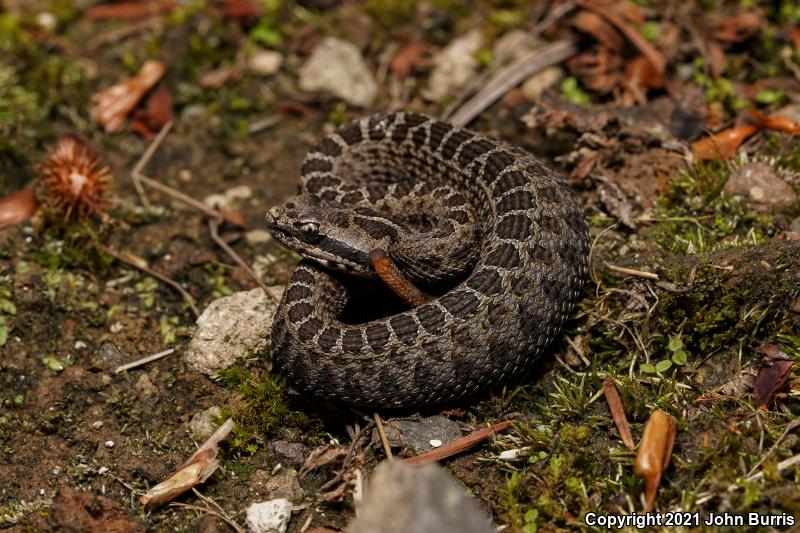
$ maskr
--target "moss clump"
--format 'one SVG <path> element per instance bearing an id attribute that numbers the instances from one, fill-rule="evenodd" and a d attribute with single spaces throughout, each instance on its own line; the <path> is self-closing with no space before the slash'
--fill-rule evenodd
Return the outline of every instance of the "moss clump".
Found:
<path id="1" fill-rule="evenodd" d="M 267 439 L 275 435 L 278 429 L 292 426 L 301 428 L 308 434 L 317 434 L 313 431 L 315 423 L 305 413 L 291 409 L 284 393 L 284 386 L 274 379 L 265 371 L 250 369 L 235 365 L 217 375 L 215 379 L 240 395 L 240 399 L 234 407 L 225 408 L 218 419 L 220 423 L 228 418 L 233 418 L 235 426 L 230 444 L 233 451 L 240 453 L 254 454 L 265 444 Z"/>

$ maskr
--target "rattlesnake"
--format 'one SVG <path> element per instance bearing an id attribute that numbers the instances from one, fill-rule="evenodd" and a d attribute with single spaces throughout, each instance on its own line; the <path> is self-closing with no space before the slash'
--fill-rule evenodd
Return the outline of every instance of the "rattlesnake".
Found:
<path id="1" fill-rule="evenodd" d="M 455 400 L 487 388 L 530 368 L 559 330 L 576 301 L 587 273 L 588 245 L 586 222 L 575 194 L 559 176 L 524 150 L 417 113 L 386 113 L 358 119 L 325 137 L 306 157 L 301 170 L 301 195 L 267 214 L 267 227 L 276 239 L 305 256 L 294 272 L 276 312 L 272 335 L 276 366 L 301 393 L 358 406 L 385 407 L 421 406 Z M 342 318 L 354 285 L 352 276 L 371 277 L 370 252 L 377 246 L 385 250 L 412 282 L 428 290 L 435 298 L 423 304 L 360 322 Z"/>

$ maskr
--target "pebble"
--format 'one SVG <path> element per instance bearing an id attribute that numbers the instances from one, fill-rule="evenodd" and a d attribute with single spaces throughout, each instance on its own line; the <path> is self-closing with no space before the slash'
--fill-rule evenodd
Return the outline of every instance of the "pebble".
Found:
<path id="1" fill-rule="evenodd" d="M 397 448 L 406 448 L 411 450 L 416 454 L 420 454 L 441 446 L 445 443 L 450 442 L 462 436 L 460 423 L 439 415 L 416 419 L 394 419 L 385 421 L 384 426 L 386 436 L 390 446 Z M 376 444 L 380 442 L 377 432 L 373 432 L 373 440 Z"/>
<path id="2" fill-rule="evenodd" d="M 299 86 L 304 91 L 329 93 L 356 107 L 368 107 L 374 100 L 377 95 L 378 87 L 371 72 L 363 58 L 359 49 L 352 43 L 328 36 L 315 47 L 306 63 L 300 68 L 299 79 Z"/>
<path id="3" fill-rule="evenodd" d="M 246 511 L 246 526 L 254 533 L 284 533 L 287 529 L 288 523 L 291 517 L 292 503 L 284 498 L 280 498 L 262 502 L 254 503 L 249 506 Z"/>
<path id="4" fill-rule="evenodd" d="M 269 449 L 281 460 L 298 467 L 302 466 L 309 451 L 307 447 L 301 443 L 295 442 L 288 442 L 284 440 L 278 440 L 269 443 Z"/>
<path id="5" fill-rule="evenodd" d="M 564 72 L 561 68 L 554 66 L 546 68 L 525 80 L 521 87 L 522 94 L 528 101 L 536 101 L 546 89 L 554 86 L 562 80 L 564 76 Z"/>
<path id="6" fill-rule="evenodd" d="M 254 246 L 264 244 L 268 242 L 272 239 L 271 235 L 268 231 L 261 229 L 256 229 L 246 232 L 244 235 L 245 240 L 249 245 Z"/>
<path id="7" fill-rule="evenodd" d="M 196 321 L 197 327 L 193 337 L 183 355 L 184 361 L 193 369 L 210 376 L 228 367 L 241 358 L 264 351 L 269 345 L 271 328 L 276 306 L 275 302 L 265 294 L 261 288 L 243 291 L 213 301 Z M 283 287 L 271 287 L 271 292 L 278 301 L 283 293 Z"/>
<path id="8" fill-rule="evenodd" d="M 379 464 L 368 481 L 366 495 L 358 510 L 357 517 L 347 528 L 347 533 L 371 533 L 379 531 L 383 533 L 432 532 L 486 533 L 496 531 L 489 519 L 481 510 L 476 501 L 466 495 L 463 488 L 440 466 L 433 464 L 421 466 L 410 466 L 399 460 L 387 460 Z"/>
<path id="9" fill-rule="evenodd" d="M 476 29 L 454 40 L 446 47 L 433 56 L 431 60 L 433 67 L 427 86 L 422 92 L 422 96 L 426 99 L 435 102 L 440 102 L 446 98 L 452 96 L 470 80 L 474 77 L 477 71 L 479 64 L 474 55 L 480 48 L 483 42 L 481 31 Z"/>
<path id="10" fill-rule="evenodd" d="M 115 442 L 112 440 L 110 440 L 105 442 L 105 446 L 110 449 L 111 449 L 115 446 Z"/>
<path id="11" fill-rule="evenodd" d="M 252 55 L 248 61 L 248 69 L 253 73 L 264 76 L 269 76 L 278 72 L 283 61 L 283 56 L 278 52 L 270 50 L 258 50 Z"/>
<path id="12" fill-rule="evenodd" d="M 798 201 L 797 195 L 789 185 L 776 174 L 770 165 L 762 162 L 752 162 L 744 165 L 732 173 L 725 185 L 724 191 L 730 194 L 744 197 L 755 210 L 763 213 L 767 213 L 776 210 L 780 211 L 788 208 Z"/>
<path id="13" fill-rule="evenodd" d="M 101 475 L 102 475 L 108 472 L 109 470 L 109 468 L 104 466 L 98 469 L 98 474 Z"/>

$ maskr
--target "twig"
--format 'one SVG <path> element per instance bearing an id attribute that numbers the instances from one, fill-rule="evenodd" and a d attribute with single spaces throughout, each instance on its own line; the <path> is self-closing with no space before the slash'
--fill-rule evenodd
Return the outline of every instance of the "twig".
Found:
<path id="1" fill-rule="evenodd" d="M 132 369 L 162 358 L 173 353 L 174 353 L 175 349 L 170 349 L 151 355 L 129 363 L 121 365 L 114 370 L 114 373 L 118 373 Z"/>
<path id="2" fill-rule="evenodd" d="M 545 30 L 556 21 L 565 15 L 575 7 L 573 3 L 567 2 L 549 10 L 548 15 L 531 29 L 521 41 L 520 44 L 514 47 L 506 53 L 497 57 L 492 66 L 484 71 L 466 86 L 456 98 L 445 110 L 442 114 L 442 118 L 446 120 L 453 115 L 471 94 L 493 77 L 506 61 L 512 58 L 517 54 L 521 52 Z"/>
<path id="3" fill-rule="evenodd" d="M 494 77 L 477 93 L 452 114 L 449 121 L 458 126 L 465 126 L 490 105 L 511 89 L 528 77 L 545 68 L 563 61 L 575 54 L 578 50 L 576 43 L 571 40 L 560 40 L 527 52 L 509 65 L 497 71 Z"/>
<path id="4" fill-rule="evenodd" d="M 156 17 L 136 22 L 127 26 L 121 27 L 96 36 L 88 40 L 84 45 L 86 50 L 90 52 L 94 51 L 103 46 L 117 42 L 146 29 L 162 20 Z"/>
<path id="5" fill-rule="evenodd" d="M 657 281 L 660 279 L 658 274 L 630 268 L 618 266 L 607 263 L 606 262 L 606 266 L 611 270 L 616 272 L 634 276 Z"/>
<path id="6" fill-rule="evenodd" d="M 386 456 L 388 459 L 392 459 L 393 455 L 389 444 L 385 434 L 383 424 L 381 419 L 378 413 L 374 411 L 373 415 L 378 433 Z"/>
<path id="7" fill-rule="evenodd" d="M 260 279 L 247 262 L 237 253 L 219 236 L 218 229 L 218 218 L 210 218 L 208 222 L 211 236 L 215 243 L 227 253 L 240 267 L 244 269 L 247 273 L 262 289 L 274 303 L 278 303 L 274 295 L 269 291 L 267 287 Z"/>
<path id="8" fill-rule="evenodd" d="M 134 167 L 131 172 L 131 177 L 139 195 L 142 203 L 146 208 L 150 209 L 150 204 L 140 180 L 141 178 L 141 171 L 149 161 L 171 128 L 172 126 L 172 121 L 168 121 L 162 128 L 147 148 Z"/>
<path id="9" fill-rule="evenodd" d="M 246 533 L 246 530 L 239 525 L 222 512 L 211 508 L 207 506 L 205 507 L 177 502 L 171 502 L 168 506 L 198 511 L 217 517 L 223 521 L 238 533 Z"/>
<path id="10" fill-rule="evenodd" d="M 118 260 L 151 276 L 167 284 L 180 293 L 196 317 L 200 315 L 199 311 L 192 296 L 175 281 L 160 273 L 138 262 L 128 258 L 110 248 L 103 246 L 104 252 Z"/>
<path id="11" fill-rule="evenodd" d="M 445 445 L 420 455 L 406 459 L 405 462 L 414 465 L 419 465 L 439 461 L 462 452 L 473 447 L 495 433 L 504 430 L 509 427 L 509 422 L 505 421 L 489 427 L 482 430 L 476 431 L 464 437 L 455 440 Z"/>
<path id="12" fill-rule="evenodd" d="M 783 432 L 770 448 L 748 472 L 747 476 L 751 476 L 766 459 L 769 458 L 788 433 L 800 426 L 800 418 L 798 418 L 789 423 Z"/>
<path id="13" fill-rule="evenodd" d="M 635 444 L 631 432 L 630 426 L 627 420 L 619 394 L 613 380 L 606 378 L 603 382 L 603 391 L 613 419 L 622 440 L 626 447 L 631 450 L 635 450 Z"/>

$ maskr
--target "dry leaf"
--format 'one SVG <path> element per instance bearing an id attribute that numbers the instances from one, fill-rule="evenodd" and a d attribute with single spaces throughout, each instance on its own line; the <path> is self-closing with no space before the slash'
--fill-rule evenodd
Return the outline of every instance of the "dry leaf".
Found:
<path id="1" fill-rule="evenodd" d="M 218 444 L 228 436 L 234 427 L 233 419 L 227 419 L 217 430 L 184 464 L 179 467 L 175 473 L 166 480 L 153 487 L 138 500 L 146 508 L 154 508 L 167 503 L 193 487 L 206 481 L 219 466 L 218 455 Z"/>
<path id="2" fill-rule="evenodd" d="M 631 105 L 638 104 L 642 105 L 646 103 L 646 90 L 652 88 L 659 88 L 663 87 L 663 78 L 652 65 L 644 56 L 638 56 L 626 64 L 624 76 L 626 89 L 623 99 L 624 105 Z"/>
<path id="3" fill-rule="evenodd" d="M 243 73 L 243 68 L 236 65 L 226 66 L 205 73 L 200 77 L 199 82 L 200 85 L 205 88 L 219 88 L 225 85 L 233 82 L 239 79 Z"/>
<path id="4" fill-rule="evenodd" d="M 421 64 L 430 51 L 430 46 L 427 42 L 421 41 L 409 44 L 398 51 L 398 52 L 393 58 L 390 64 L 391 71 L 398 79 L 404 79 L 417 67 Z"/>
<path id="5" fill-rule="evenodd" d="M 651 415 L 644 430 L 634 468 L 636 474 L 643 478 L 645 485 L 645 511 L 648 512 L 652 510 L 662 474 L 668 467 L 675 438 L 676 424 L 675 418 L 661 410 L 656 410 Z"/>
<path id="6" fill-rule="evenodd" d="M 302 478 L 310 471 L 325 465 L 343 460 L 347 456 L 348 452 L 346 448 L 329 444 L 313 449 L 298 473 L 298 478 Z"/>
<path id="7" fill-rule="evenodd" d="M 35 215 L 39 207 L 39 203 L 33 190 L 29 188 L 25 188 L 10 195 L 0 200 L 0 229 L 25 221 Z"/>
<path id="8" fill-rule="evenodd" d="M 96 122 L 105 129 L 106 133 L 114 133 L 121 129 L 127 117 L 143 97 L 158 81 L 164 74 L 166 70 L 164 63 L 156 60 L 147 60 L 137 75 L 121 83 L 108 88 L 93 95 L 92 100 L 97 104 L 94 113 Z"/>
<path id="9" fill-rule="evenodd" d="M 789 380 L 794 360 L 779 359 L 774 361 L 770 366 L 763 367 L 759 372 L 756 378 L 753 392 L 753 396 L 755 403 L 766 408 L 773 402 L 780 391 L 785 387 Z"/>
<path id="10" fill-rule="evenodd" d="M 100 4 L 92 7 L 86 11 L 85 16 L 88 20 L 142 20 L 154 15 L 171 11 L 174 7 L 172 0 L 165 0 L 160 2 L 146 1 L 125 1 L 108 4 Z"/>
<path id="11" fill-rule="evenodd" d="M 754 12 L 745 12 L 719 21 L 713 24 L 711 28 L 711 34 L 715 40 L 726 42 L 741 42 L 754 35 L 759 31 L 762 21 L 760 16 Z"/>
<path id="12" fill-rule="evenodd" d="M 760 126 L 751 124 L 744 124 L 727 129 L 708 137 L 703 138 L 691 144 L 692 151 L 695 157 L 699 159 L 709 159 L 720 158 L 725 159 L 735 154 L 741 144 L 748 138 L 758 132 L 761 128 Z"/>
<path id="13" fill-rule="evenodd" d="M 607 48 L 617 51 L 622 47 L 623 42 L 623 38 L 614 28 L 614 27 L 605 21 L 599 16 L 591 12 L 583 10 L 578 12 L 572 19 L 571 23 L 574 27 L 583 32 L 591 35 Z"/>
<path id="14" fill-rule="evenodd" d="M 134 120 L 130 128 L 144 136 L 142 137 L 148 138 L 158 132 L 163 126 L 172 121 L 174 117 L 172 107 L 172 96 L 169 89 L 166 85 L 162 85 L 149 96 L 144 110 L 137 110 L 134 114 Z"/>
<path id="15" fill-rule="evenodd" d="M 603 381 L 603 391 L 612 416 L 623 443 L 631 450 L 635 450 L 635 445 L 619 394 L 613 380 L 608 378 Z"/>
<path id="16" fill-rule="evenodd" d="M 226 18 L 237 20 L 246 25 L 256 24 L 261 15 L 261 8 L 257 0 L 221 0 L 223 13 Z"/>

